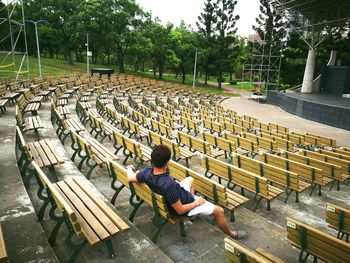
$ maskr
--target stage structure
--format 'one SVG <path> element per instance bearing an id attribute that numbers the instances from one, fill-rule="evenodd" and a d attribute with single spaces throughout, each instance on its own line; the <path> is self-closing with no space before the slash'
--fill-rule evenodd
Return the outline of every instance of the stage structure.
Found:
<path id="1" fill-rule="evenodd" d="M 271 4 L 276 11 L 288 21 L 290 26 L 298 33 L 309 47 L 309 51 L 305 68 L 304 76 L 301 91 L 303 93 L 311 93 L 319 88 L 319 82 L 314 79 L 314 74 L 317 49 L 320 43 L 324 40 L 326 35 L 333 29 L 338 28 L 344 28 L 348 29 L 350 18 L 350 0 L 271 0 Z M 331 55 L 331 60 L 334 60 Z"/>
<path id="2" fill-rule="evenodd" d="M 0 45 L 0 72 L 13 73 L 13 77 L 17 80 L 22 79 L 29 79 L 29 65 L 27 43 L 26 34 L 24 13 L 23 0 L 14 0 L 12 1 L 8 0 L 3 2 L 4 6 L 0 8 L 0 30 L 1 34 Z"/>
<path id="3" fill-rule="evenodd" d="M 245 77 L 249 76 L 249 82 L 255 86 L 260 88 L 264 87 L 266 91 L 269 89 L 274 89 L 278 88 L 280 76 L 281 61 L 283 49 L 285 44 L 283 41 L 275 42 L 267 42 L 259 38 L 257 33 L 253 39 L 248 39 L 251 43 L 251 52 L 250 50 L 251 57 L 243 66 L 242 83 Z M 282 39 L 285 37 L 282 35 L 277 38 Z M 271 39 L 275 39 L 276 36 L 272 36 Z"/>

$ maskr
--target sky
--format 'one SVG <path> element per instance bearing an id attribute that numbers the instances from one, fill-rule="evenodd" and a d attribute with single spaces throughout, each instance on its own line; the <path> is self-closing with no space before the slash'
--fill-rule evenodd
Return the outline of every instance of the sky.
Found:
<path id="1" fill-rule="evenodd" d="M 179 25 L 181 20 L 184 20 L 187 25 L 192 25 L 193 29 L 197 29 L 196 24 L 197 18 L 204 9 L 204 4 L 205 0 L 135 0 L 144 10 L 152 13 L 153 17 L 158 17 L 164 25 L 168 22 Z M 236 25 L 238 30 L 237 33 L 241 36 L 246 37 L 250 34 L 254 33 L 252 26 L 255 22 L 255 20 L 259 13 L 259 0 L 237 0 L 237 5 L 235 9 L 236 14 L 240 15 L 240 19 L 238 21 Z"/>

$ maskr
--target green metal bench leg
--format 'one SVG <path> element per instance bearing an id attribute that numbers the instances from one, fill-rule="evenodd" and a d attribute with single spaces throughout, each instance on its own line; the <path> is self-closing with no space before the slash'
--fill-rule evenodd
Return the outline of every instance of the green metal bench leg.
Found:
<path id="1" fill-rule="evenodd" d="M 107 250 L 109 254 L 110 258 L 114 258 L 115 257 L 115 253 L 113 247 L 113 245 L 111 239 L 107 239 L 105 243 L 106 243 Z"/>
<path id="2" fill-rule="evenodd" d="M 53 177 L 56 183 L 57 181 L 58 183 L 58 179 L 56 171 L 54 166 L 53 165 L 48 168 Z"/>
<path id="3" fill-rule="evenodd" d="M 254 213 L 256 211 L 262 199 L 262 197 L 257 198 L 257 195 L 254 199 L 256 204 L 254 208 L 253 209 Z"/>
<path id="4" fill-rule="evenodd" d="M 153 223 L 157 228 L 153 235 L 151 239 L 153 243 L 156 243 L 161 231 L 168 222 L 168 220 L 166 219 L 163 220 L 163 222 L 158 222 L 160 221 L 159 217 L 155 215 L 155 217 L 153 219 Z"/>
<path id="5" fill-rule="evenodd" d="M 129 199 L 130 204 L 135 208 L 133 210 L 129 217 L 129 219 L 132 223 L 134 219 L 138 210 L 143 203 L 144 201 L 142 200 L 138 201 L 134 201 L 134 197 L 137 197 L 134 195 L 132 195 Z"/>
<path id="6" fill-rule="evenodd" d="M 64 222 L 64 217 L 62 216 L 56 216 L 55 211 L 57 207 L 55 203 L 51 202 L 52 206 L 49 212 L 49 214 L 50 218 L 57 222 L 55 226 L 51 232 L 49 237 L 48 240 L 50 244 L 51 245 L 55 245 L 56 242 L 57 234 L 60 228 Z"/>
<path id="7" fill-rule="evenodd" d="M 184 223 L 185 222 L 181 221 L 179 222 L 180 232 L 180 233 L 182 237 L 186 237 L 186 235 Z"/>
<path id="8" fill-rule="evenodd" d="M 79 157 L 83 157 L 82 158 L 77 167 L 81 172 L 81 170 L 82 166 L 85 160 L 87 160 L 88 157 L 86 156 L 81 156 Z"/>
<path id="9" fill-rule="evenodd" d="M 288 188 L 286 188 L 285 191 L 286 199 L 285 197 L 284 203 L 288 203 L 287 202 L 290 196 L 293 191 L 294 190 L 292 190 Z M 297 193 L 296 191 L 296 195 L 297 197 Z"/>
<path id="10" fill-rule="evenodd" d="M 312 183 L 311 188 L 311 192 L 310 190 L 309 196 L 312 196 L 312 194 L 315 189 L 317 185 L 314 183 Z"/>
<path id="11" fill-rule="evenodd" d="M 114 205 L 115 205 L 115 202 L 118 196 L 121 191 L 125 186 L 126 185 L 122 185 L 118 187 L 115 186 L 115 182 L 117 181 L 114 177 L 111 183 L 111 187 L 115 192 L 110 202 Z"/>
<path id="12" fill-rule="evenodd" d="M 87 159 L 86 163 L 89 168 L 89 170 L 86 176 L 88 180 L 89 178 L 90 180 L 91 175 L 93 171 L 97 165 L 96 163 L 92 164 L 91 165 L 89 161 L 92 159 Z"/>
<path id="13" fill-rule="evenodd" d="M 234 210 L 232 211 L 230 211 L 230 222 L 235 222 L 235 217 Z"/>
<path id="14" fill-rule="evenodd" d="M 65 242 L 67 246 L 68 247 L 74 250 L 73 254 L 70 257 L 68 261 L 70 263 L 76 262 L 75 261 L 76 259 L 81 250 L 87 243 L 86 239 L 78 243 L 73 242 L 72 240 L 74 233 L 74 231 L 70 231 L 66 238 Z"/>

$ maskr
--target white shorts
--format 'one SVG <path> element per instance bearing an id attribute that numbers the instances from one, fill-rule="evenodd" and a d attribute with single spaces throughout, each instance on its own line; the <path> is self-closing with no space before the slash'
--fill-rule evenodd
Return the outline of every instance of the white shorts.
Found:
<path id="1" fill-rule="evenodd" d="M 201 205 L 194 208 L 188 212 L 188 216 L 193 216 L 199 214 L 206 215 L 210 215 L 213 213 L 215 205 L 205 200 L 205 202 Z M 182 187 L 189 192 L 190 192 L 190 177 L 187 177 L 187 178 L 183 180 L 178 184 Z M 197 199 L 198 197 L 194 195 L 194 198 Z"/>

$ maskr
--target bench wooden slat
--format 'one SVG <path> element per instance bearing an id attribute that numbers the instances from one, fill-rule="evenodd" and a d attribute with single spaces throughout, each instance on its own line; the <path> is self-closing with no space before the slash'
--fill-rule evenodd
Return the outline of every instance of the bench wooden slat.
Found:
<path id="1" fill-rule="evenodd" d="M 0 262 L 6 261 L 8 258 L 6 247 L 3 234 L 2 229 L 1 223 L 0 225 Z"/>
<path id="2" fill-rule="evenodd" d="M 96 238 L 90 239 L 90 235 L 86 236 L 86 238 L 90 245 L 94 245 L 100 241 L 100 240 L 104 240 L 109 237 L 109 233 L 99 221 L 99 220 L 85 205 L 81 200 L 77 194 L 73 192 L 73 191 L 65 181 L 61 181 L 57 183 L 57 185 L 63 194 L 64 194 L 76 211 L 76 214 L 80 214 L 82 220 L 86 221 L 86 223 L 90 226 L 92 231 L 96 234 L 99 239 L 96 243 Z M 82 228 L 83 232 L 84 228 Z"/>

